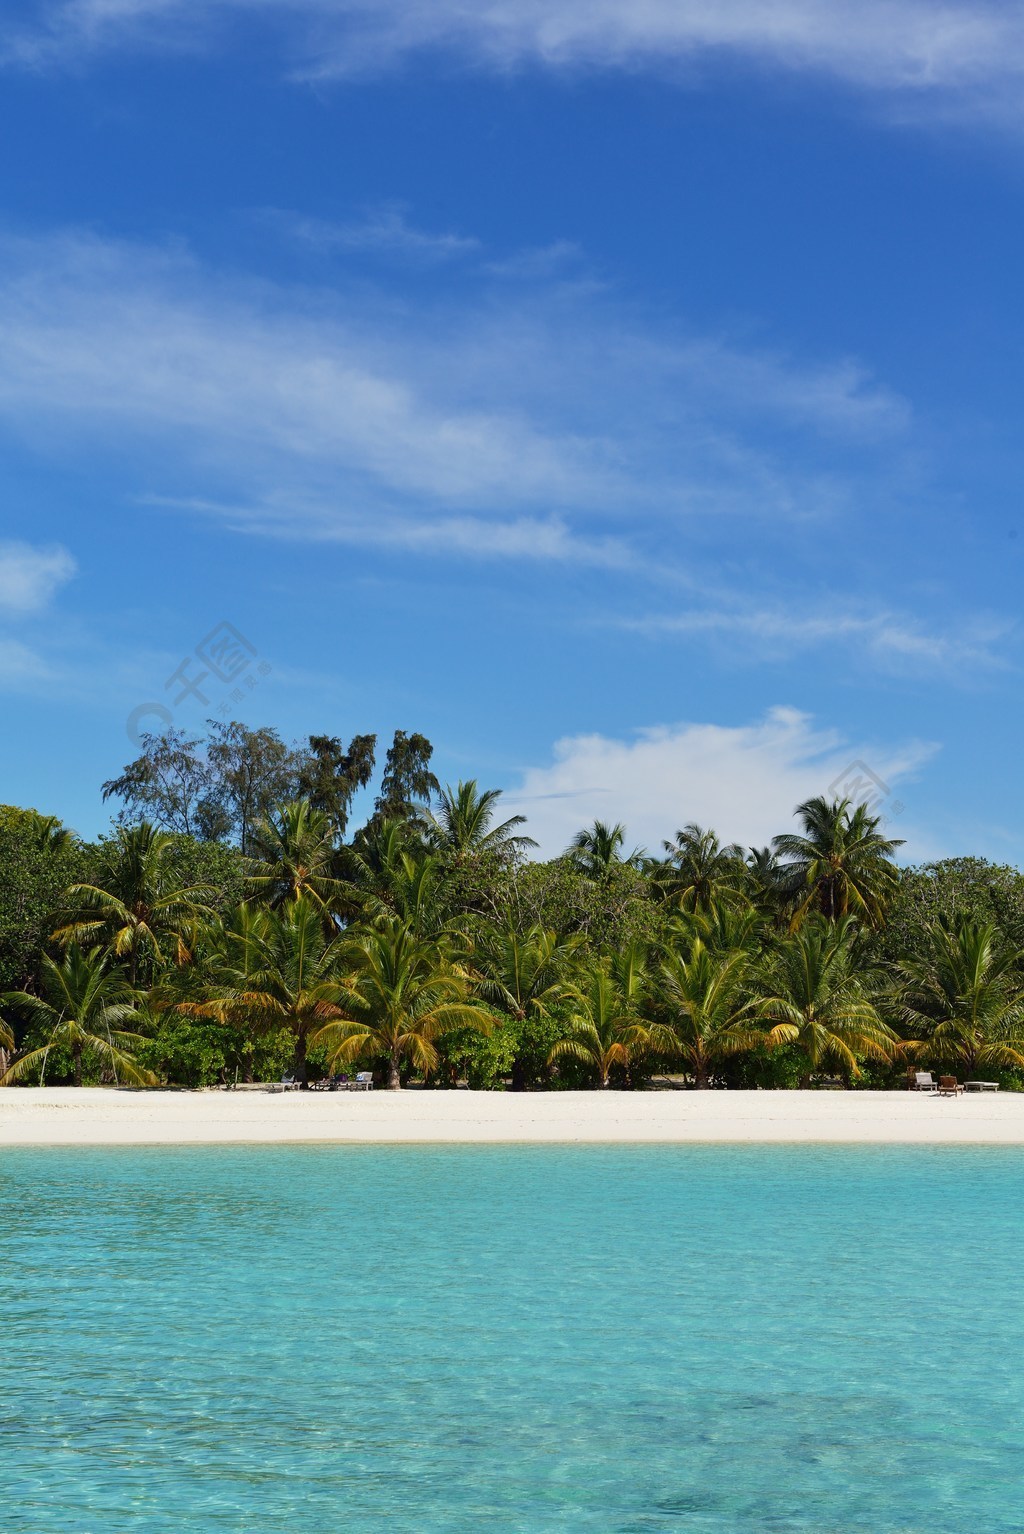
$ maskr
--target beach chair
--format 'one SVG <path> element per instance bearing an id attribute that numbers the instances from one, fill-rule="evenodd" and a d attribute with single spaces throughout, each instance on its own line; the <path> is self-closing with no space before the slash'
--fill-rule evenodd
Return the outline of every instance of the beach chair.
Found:
<path id="1" fill-rule="evenodd" d="M 328 1090 L 332 1091 L 347 1090 L 351 1089 L 353 1085 L 346 1073 L 332 1075 L 327 1084 Z"/>
<path id="2" fill-rule="evenodd" d="M 934 1079 L 930 1071 L 916 1071 L 914 1074 L 914 1082 L 911 1089 L 916 1091 L 934 1093 L 938 1091 L 938 1085 Z"/>
<path id="3" fill-rule="evenodd" d="M 356 1074 L 354 1082 L 352 1085 L 355 1090 L 373 1090 L 373 1074 L 369 1071 L 363 1071 Z"/>
<path id="4" fill-rule="evenodd" d="M 281 1079 L 281 1088 L 285 1091 L 300 1089 L 302 1084 L 300 1079 L 292 1074 L 287 1075 L 283 1075 Z"/>
<path id="5" fill-rule="evenodd" d="M 963 1092 L 963 1087 L 959 1085 L 955 1076 L 941 1076 L 939 1082 L 938 1095 L 943 1096 L 956 1096 Z"/>

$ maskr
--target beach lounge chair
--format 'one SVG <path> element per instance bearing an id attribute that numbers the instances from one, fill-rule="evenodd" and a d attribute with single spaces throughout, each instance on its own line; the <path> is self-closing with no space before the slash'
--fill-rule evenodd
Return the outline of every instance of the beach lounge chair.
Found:
<path id="1" fill-rule="evenodd" d="M 914 1081 L 912 1085 L 912 1090 L 934 1093 L 938 1091 L 938 1085 L 935 1081 L 930 1071 L 916 1071 L 914 1074 Z"/>
<path id="2" fill-rule="evenodd" d="M 963 1092 L 963 1087 L 959 1085 L 955 1076 L 941 1076 L 939 1081 L 938 1094 L 941 1096 L 955 1096 Z"/>
<path id="3" fill-rule="evenodd" d="M 329 1083 L 329 1090 L 334 1091 L 351 1089 L 353 1084 L 348 1075 L 344 1073 L 340 1073 L 331 1077 Z"/>
<path id="4" fill-rule="evenodd" d="M 293 1074 L 283 1075 L 281 1079 L 281 1086 L 284 1091 L 300 1089 L 302 1085 L 301 1080 Z"/>
<path id="5" fill-rule="evenodd" d="M 354 1082 L 351 1084 L 354 1090 L 373 1090 L 373 1074 L 369 1071 L 357 1072 Z"/>

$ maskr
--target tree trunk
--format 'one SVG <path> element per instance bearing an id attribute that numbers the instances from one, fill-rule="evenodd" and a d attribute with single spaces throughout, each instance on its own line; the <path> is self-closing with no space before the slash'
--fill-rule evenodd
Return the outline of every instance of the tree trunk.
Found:
<path id="1" fill-rule="evenodd" d="M 304 1089 L 306 1087 L 308 1079 L 306 1053 L 306 1035 L 304 1030 L 296 1034 L 295 1053 L 295 1073 Z"/>
<path id="2" fill-rule="evenodd" d="M 73 1062 L 73 1079 L 75 1087 L 82 1087 L 82 1048 L 81 1044 L 76 1044 L 72 1046 Z"/>
<path id="3" fill-rule="evenodd" d="M 811 1080 L 811 1072 L 807 1072 L 799 1078 L 798 1089 L 802 1090 L 806 1090 L 810 1088 Z"/>
<path id="4" fill-rule="evenodd" d="M 709 1073 L 706 1064 L 699 1064 L 695 1070 L 695 1089 L 702 1090 L 708 1090 L 710 1085 L 709 1080 Z"/>
<path id="5" fill-rule="evenodd" d="M 389 1063 L 388 1090 L 395 1091 L 401 1090 L 401 1084 L 399 1070 L 399 1058 L 397 1053 L 393 1053 Z"/>

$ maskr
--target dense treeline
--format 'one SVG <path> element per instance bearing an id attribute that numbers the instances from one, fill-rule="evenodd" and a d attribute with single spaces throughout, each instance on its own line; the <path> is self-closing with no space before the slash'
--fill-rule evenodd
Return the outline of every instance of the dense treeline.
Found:
<path id="1" fill-rule="evenodd" d="M 372 1069 L 379 1083 L 502 1088 L 641 1087 L 668 1073 L 695 1086 L 898 1086 L 917 1065 L 1024 1087 L 1024 876 L 971 858 L 900 870 L 895 842 L 863 805 L 817 798 L 796 808 L 796 826 L 759 850 L 721 844 L 714 832 L 687 824 L 657 852 L 627 849 L 623 827 L 594 823 L 554 861 L 535 861 L 522 817 L 501 818 L 500 793 L 469 782 L 442 788 L 430 770 L 431 745 L 422 735 L 395 734 L 366 823 L 350 835 L 353 806 L 374 782 L 376 738 L 312 736 L 304 747 L 287 747 L 273 731 L 215 724 L 205 741 L 176 732 L 144 739 L 142 754 L 103 789 L 122 803 L 111 833 L 92 845 L 37 811 L 0 806 L 0 1079 L 5 1083 L 227 1084 Z"/>

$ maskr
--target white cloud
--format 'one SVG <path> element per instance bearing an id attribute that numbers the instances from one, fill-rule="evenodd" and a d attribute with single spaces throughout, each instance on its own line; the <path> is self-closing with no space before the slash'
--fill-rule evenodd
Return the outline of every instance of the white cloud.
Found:
<path id="1" fill-rule="evenodd" d="M 281 27 L 298 75 L 328 77 L 380 69 L 389 62 L 422 51 L 447 54 L 481 68 L 506 71 L 532 63 L 555 70 L 608 68 L 693 69 L 732 59 L 775 70 L 819 74 L 862 89 L 905 98 L 958 100 L 981 112 L 1016 109 L 1024 66 L 1024 15 L 1017 0 L 778 0 L 551 0 L 208 0 L 200 6 L 193 0 L 39 0 L 31 24 L 8 22 L 0 41 L 0 59 L 33 67 L 117 48 L 227 46 L 230 22 L 240 14 Z"/>
<path id="2" fill-rule="evenodd" d="M 44 547 L 17 541 L 0 541 L 0 615 L 22 616 L 40 611 L 48 605 L 55 592 L 75 575 L 76 565 L 70 553 L 61 546 Z"/>
<path id="3" fill-rule="evenodd" d="M 282 215 L 279 220 L 292 238 L 321 251 L 364 252 L 376 255 L 389 255 L 404 260 L 433 263 L 475 255 L 481 249 L 478 238 L 448 232 L 434 233 L 416 227 L 408 221 L 405 210 L 400 204 L 385 203 L 369 212 L 359 221 L 335 223 L 316 218 Z"/>
<path id="4" fill-rule="evenodd" d="M 898 746 L 846 741 L 836 730 L 816 728 L 808 715 L 780 706 L 752 725 L 738 726 L 690 723 L 644 729 L 627 741 L 595 734 L 564 739 L 555 744 L 551 765 L 529 768 L 503 798 L 503 812 L 525 814 L 543 855 L 552 856 L 565 849 L 575 831 L 597 819 L 625 822 L 629 844 L 641 844 L 656 853 L 681 825 L 693 821 L 716 830 L 723 841 L 736 841 L 745 846 L 764 845 L 774 834 L 790 828 L 794 807 L 808 798 L 827 792 L 853 762 L 862 761 L 891 790 L 914 773 L 939 749 L 933 744 L 913 742 Z M 888 833 L 908 840 L 907 856 L 930 856 L 933 850 L 918 838 L 912 845 L 896 819 Z"/>
<path id="5" fill-rule="evenodd" d="M 189 461 L 218 469 L 237 492 L 255 484 L 279 504 L 314 499 L 375 514 L 413 496 L 457 515 L 626 514 L 673 518 L 683 511 L 748 512 L 764 518 L 821 512 L 843 494 L 831 442 L 882 444 L 908 424 L 906 404 L 848 362 L 802 364 L 776 354 L 743 351 L 721 339 L 660 339 L 616 313 L 614 301 L 584 286 L 520 291 L 517 302 L 491 298 L 485 278 L 471 291 L 413 309 L 367 292 L 276 287 L 206 270 L 183 255 L 72 237 L 0 242 L 0 418 L 47 436 L 47 445 L 80 435 L 127 450 L 134 444 L 173 444 L 176 472 Z M 789 451 L 785 466 L 757 438 L 781 426 L 802 437 L 809 452 Z M 819 444 L 828 444 L 829 467 L 818 467 Z"/>
<path id="6" fill-rule="evenodd" d="M 1001 619 L 967 619 L 932 630 L 915 617 L 888 609 L 852 610 L 848 600 L 837 594 L 830 601 L 799 610 L 730 605 L 698 608 L 671 615 L 621 620 L 621 627 L 653 634 L 706 635 L 744 642 L 755 641 L 766 658 L 827 644 L 840 646 L 853 653 L 891 664 L 931 665 L 948 670 L 1000 663 L 999 652 L 1011 635 L 1014 625 Z"/>
<path id="7" fill-rule="evenodd" d="M 48 663 L 38 654 L 20 641 L 0 638 L 0 690 L 19 691 L 32 688 L 51 680 L 54 674 Z"/>
<path id="8" fill-rule="evenodd" d="M 367 286 L 276 285 L 209 269 L 185 253 L 72 236 L 0 240 L 0 421 L 48 454 L 117 455 L 135 500 L 219 518 L 240 531 L 427 553 L 610 569 L 701 600 L 683 615 L 644 617 L 642 628 L 745 638 L 749 648 L 813 646 L 836 631 L 836 614 L 791 616 L 714 591 L 724 583 L 713 563 L 737 559 L 735 535 L 718 529 L 723 518 L 742 518 L 771 537 L 796 520 L 827 528 L 862 498 L 879 505 L 910 435 L 909 406 L 854 362 L 802 362 L 777 351 L 745 349 L 720 336 L 697 337 L 627 310 L 590 282 L 523 283 L 514 290 L 479 266 L 465 269 L 456 293 L 409 306 Z M 985 634 L 937 639 L 909 617 L 846 611 L 844 632 L 874 658 L 898 654 L 920 666 L 947 669 L 969 638 L 981 655 Z M 49 551 L 36 577 L 67 578 L 67 556 Z"/>

